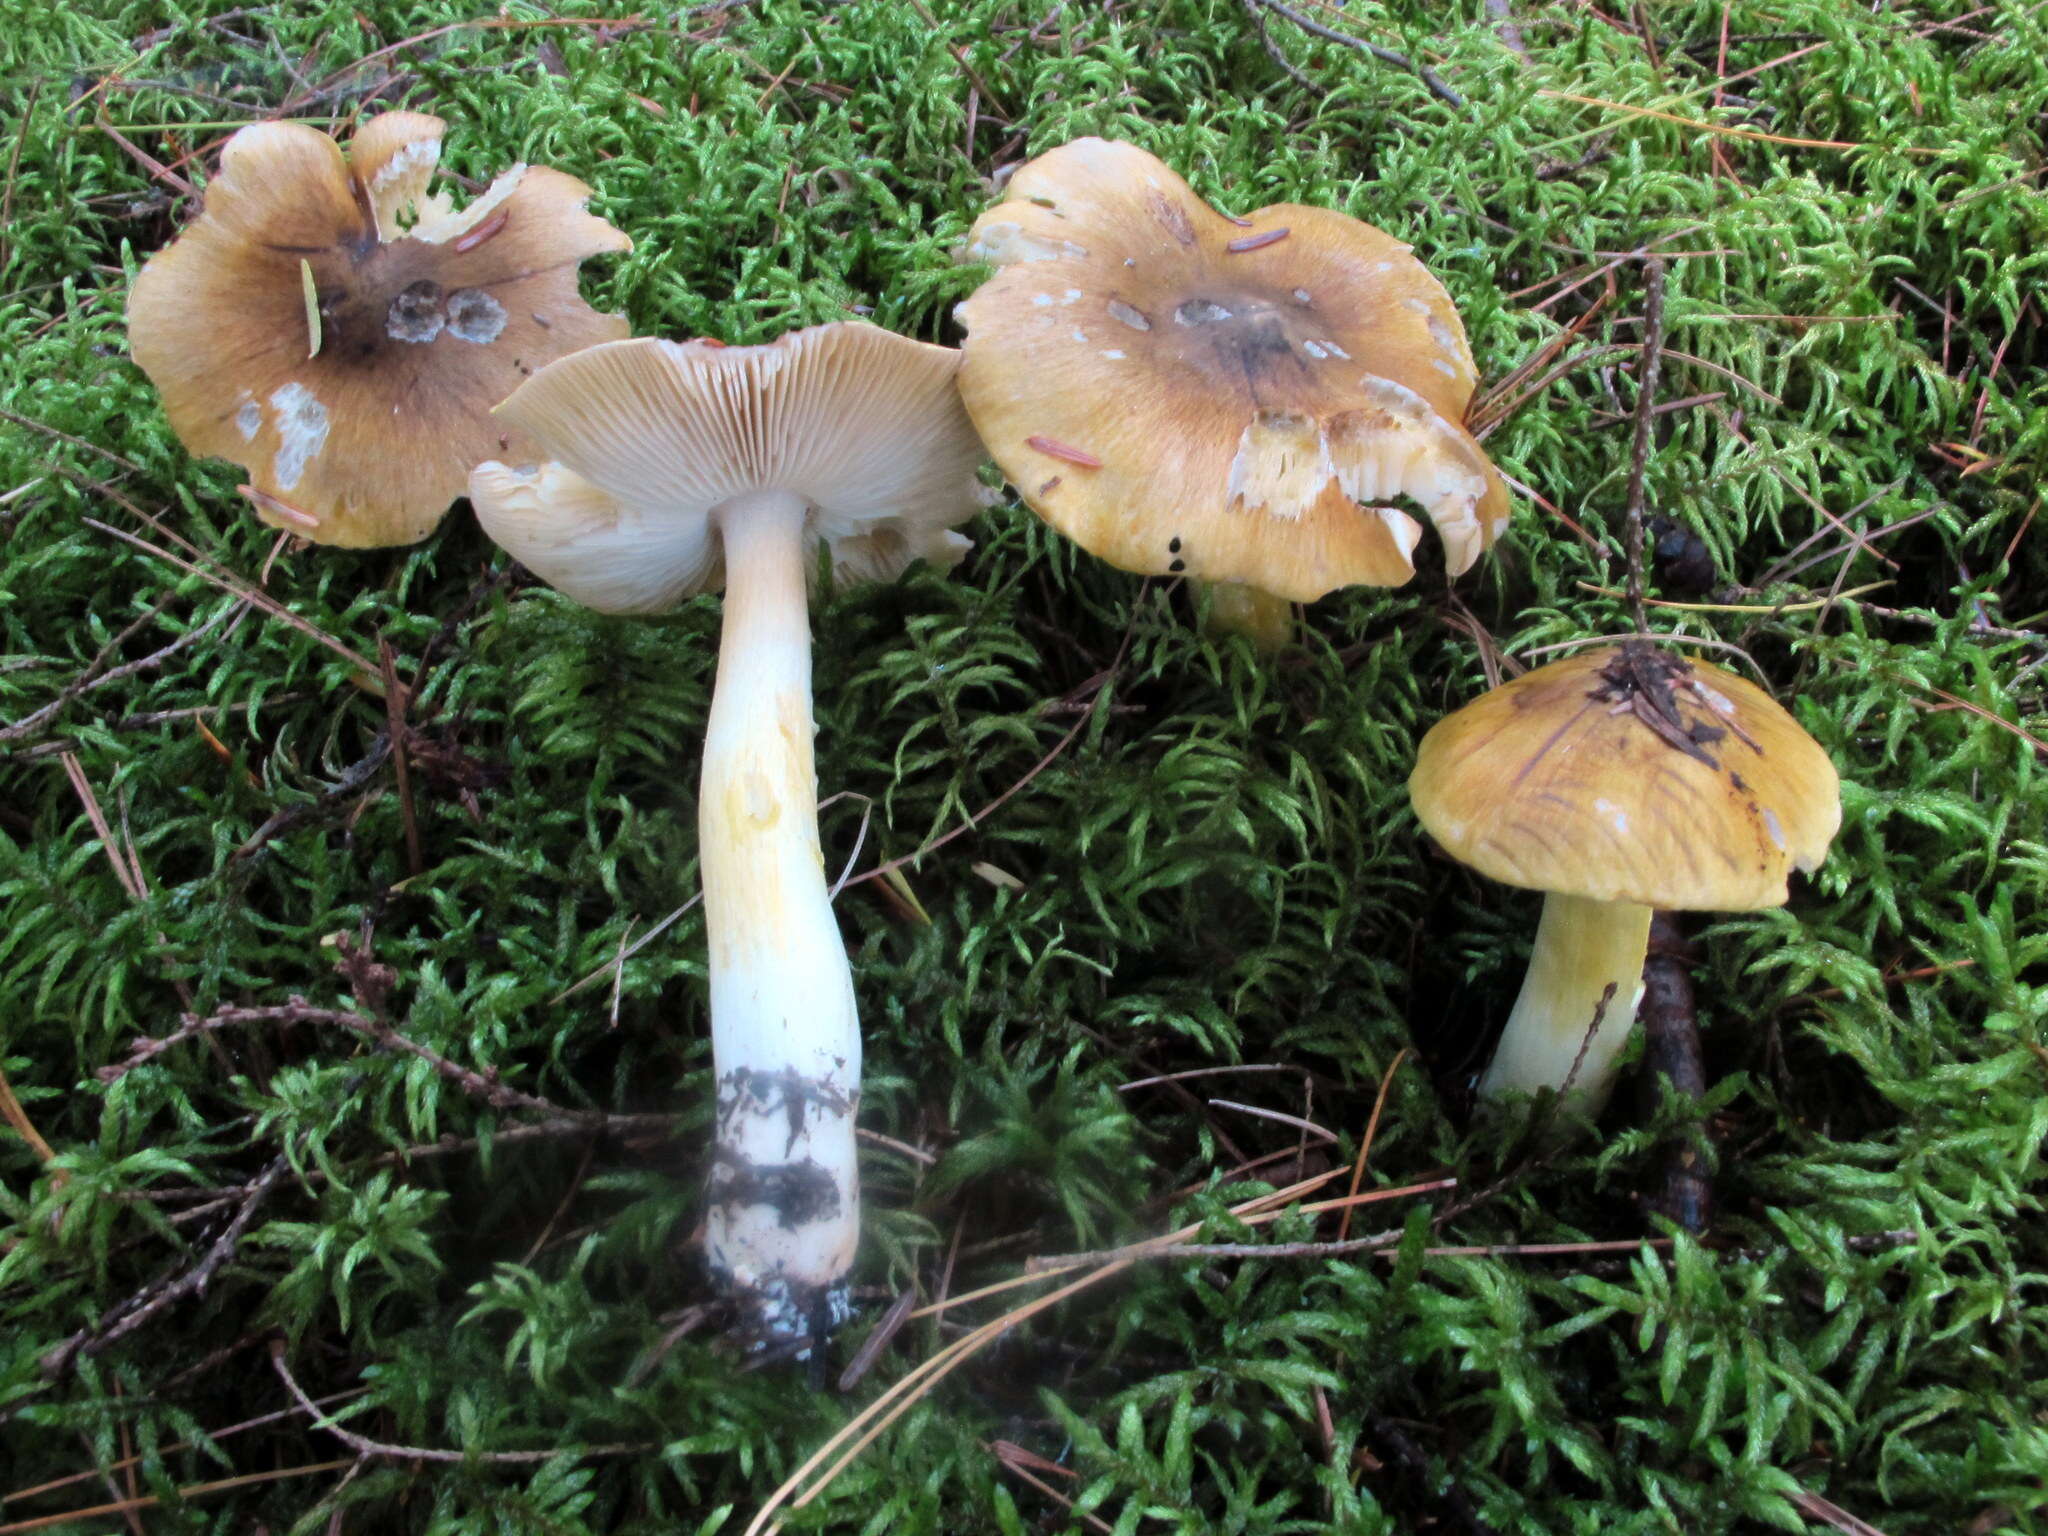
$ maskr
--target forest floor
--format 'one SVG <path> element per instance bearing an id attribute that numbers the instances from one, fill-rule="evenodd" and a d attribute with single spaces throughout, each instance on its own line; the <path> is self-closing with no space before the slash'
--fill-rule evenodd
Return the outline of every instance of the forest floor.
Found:
<path id="1" fill-rule="evenodd" d="M 0 1531 L 576 1533 L 753 1531 L 773 1498 L 789 1530 L 898 1532 L 2048 1533 L 2048 516 L 2044 12 L 2040 5 L 1282 0 L 782 0 L 660 7 L 13 0 L 0 13 L 0 1071 Z M 866 1029 L 865 1235 L 854 1321 L 809 1365 L 751 1356 L 729 1339 L 696 1249 L 711 1103 L 694 793 L 720 610 L 708 595 L 661 619 L 597 619 L 509 564 L 463 504 L 413 548 L 310 548 L 256 522 L 230 465 L 185 451 L 125 343 L 134 271 L 191 218 L 229 132 L 281 116 L 335 132 L 401 104 L 448 120 L 446 163 L 473 189 L 519 159 L 576 174 L 635 249 L 585 265 L 585 294 L 644 333 L 744 343 L 855 314 L 937 343 L 986 269 L 955 261 L 965 231 L 1019 161 L 1085 133 L 1139 142 L 1230 214 L 1285 200 L 1346 210 L 1408 241 L 1459 305 L 1482 378 L 1470 420 L 1517 489 L 1509 535 L 1455 582 L 1428 537 L 1412 584 L 1318 601 L 1277 656 L 1204 633 L 1195 593 L 1079 554 L 1010 497 L 978 515 L 964 564 L 821 600 L 815 611 L 821 828 Z M 1635 1064 L 1595 1127 L 1575 1137 L 1474 1111 L 1472 1082 L 1520 982 L 1538 901 L 1453 865 L 1418 830 L 1404 786 L 1420 733 L 1491 682 L 1586 638 L 1632 631 L 1623 530 L 1633 474 L 1692 558 L 1651 563 L 1647 625 L 1770 687 L 1840 767 L 1842 832 L 1784 909 L 1693 918 L 1704 1105 Z M 900 1382 L 908 1408 L 829 1479 L 784 1480 Z M 1710 1208 L 1675 1222 L 1666 1184 L 1702 1117 L 1715 1152 Z"/>

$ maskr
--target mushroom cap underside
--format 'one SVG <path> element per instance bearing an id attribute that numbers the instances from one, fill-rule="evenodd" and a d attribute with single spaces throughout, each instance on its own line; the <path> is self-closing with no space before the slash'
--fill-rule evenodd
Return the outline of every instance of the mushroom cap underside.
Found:
<path id="1" fill-rule="evenodd" d="M 1160 161 L 1134 146 L 1084 138 L 1047 153 L 1016 172 L 1004 201 L 978 219 L 963 256 L 995 263 L 998 271 L 958 308 L 967 331 L 961 393 L 991 452 L 1035 512 L 1100 556 L 1128 570 L 1242 582 L 1300 601 L 1355 582 L 1394 586 L 1411 578 L 1419 525 L 1393 501 L 1411 497 L 1437 524 L 1452 572 L 1463 572 L 1498 535 L 1508 513 L 1504 484 L 1461 423 L 1476 378 L 1462 326 L 1446 293 L 1402 243 L 1372 226 L 1325 209 L 1276 204 L 1238 222 L 1214 211 Z"/>
<path id="2" fill-rule="evenodd" d="M 488 410 L 533 370 L 568 352 L 627 334 L 624 318 L 593 311 L 578 294 L 577 265 L 592 253 L 630 249 L 628 237 L 583 209 L 591 189 L 573 177 L 541 167 L 515 167 L 459 214 L 423 192 L 438 160 L 441 122 L 418 113 L 389 113 L 363 125 L 349 161 L 327 136 L 295 123 L 257 124 L 230 139 L 200 216 L 143 267 L 129 301 L 130 350 L 158 388 L 172 426 L 194 454 L 227 458 L 245 467 L 261 518 L 320 543 L 357 547 L 412 543 L 431 531 L 466 488 L 468 469 L 485 458 L 528 451 Z M 418 214 L 408 233 L 397 228 L 403 213 Z"/>
<path id="3" fill-rule="evenodd" d="M 1812 870 L 1823 860 L 1840 821 L 1839 776 L 1825 753 L 1785 710 L 1754 684 L 1718 668 L 1634 642 L 1582 652 L 1506 683 L 1440 721 L 1424 736 L 1408 786 L 1422 826 L 1454 857 L 1502 883 L 1589 898 L 1685 910 L 1746 910 L 1783 904 L 1790 869 Z"/>
<path id="4" fill-rule="evenodd" d="M 487 462 L 471 476 L 472 501 L 487 532 L 517 558 L 579 602 L 603 612 L 658 612 L 723 580 L 713 511 L 741 497 L 764 491 L 786 491 L 810 505 L 807 533 L 827 545 L 836 579 L 887 579 L 918 558 L 949 568 L 970 545 L 951 529 L 983 504 L 975 472 L 985 454 L 954 388 L 959 354 L 856 322 L 837 322 L 791 333 L 768 345 L 738 347 L 641 339 L 593 347 L 540 371 L 499 406 L 498 416 L 536 442 L 553 463 L 517 467 Z"/>

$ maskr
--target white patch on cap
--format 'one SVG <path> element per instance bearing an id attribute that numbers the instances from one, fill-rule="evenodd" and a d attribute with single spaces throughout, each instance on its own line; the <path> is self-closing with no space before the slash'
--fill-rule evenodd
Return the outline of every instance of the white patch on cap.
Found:
<path id="1" fill-rule="evenodd" d="M 1350 354 L 1332 340 L 1325 338 L 1321 343 L 1328 351 L 1339 358 L 1346 360 L 1350 360 Z"/>
<path id="2" fill-rule="evenodd" d="M 244 392 L 243 402 L 235 413 L 234 422 L 245 442 L 252 441 L 260 430 L 262 421 L 261 407 L 252 396 Z"/>
<path id="3" fill-rule="evenodd" d="M 1312 357 L 1318 359 L 1325 359 L 1330 355 L 1326 349 L 1315 341 L 1306 339 L 1303 343 L 1303 349 Z"/>
<path id="4" fill-rule="evenodd" d="M 481 289 L 461 289 L 450 295 L 446 302 L 447 332 L 462 340 L 478 344 L 494 342 L 506 327 L 508 317 L 504 305 Z"/>
<path id="5" fill-rule="evenodd" d="M 1428 330 L 1433 340 L 1439 348 L 1455 357 L 1461 352 L 1458 335 L 1440 318 L 1432 312 L 1428 320 Z"/>
<path id="6" fill-rule="evenodd" d="M 297 485 L 307 464 L 323 450 L 329 431 L 329 417 L 326 409 L 302 384 L 291 382 L 280 387 L 268 398 L 279 443 L 274 462 L 273 474 L 280 490 L 291 490 Z"/>
<path id="7" fill-rule="evenodd" d="M 1071 339 L 1079 343 L 1085 344 L 1089 339 L 1080 329 L 1076 329 L 1070 332 Z"/>
<path id="8" fill-rule="evenodd" d="M 1050 307 L 1054 301 L 1052 295 L 1045 293 L 1033 295 L 1033 305 L 1040 307 Z"/>
<path id="9" fill-rule="evenodd" d="M 1433 316 L 1434 312 L 1431 305 L 1421 299 L 1410 297 L 1403 300 L 1404 307 L 1427 316 Z"/>
<path id="10" fill-rule="evenodd" d="M 1114 349 L 1108 349 L 1103 351 L 1101 355 L 1106 359 L 1113 360 L 1123 360 L 1126 355 L 1123 351 Z"/>
<path id="11" fill-rule="evenodd" d="M 1071 304 L 1077 301 L 1083 296 L 1082 291 L 1076 288 L 1069 288 L 1064 291 L 1061 302 L 1065 304 Z"/>
<path id="12" fill-rule="evenodd" d="M 1292 295 L 1297 302 L 1308 306 L 1312 301 L 1309 292 L 1303 288 L 1297 288 L 1292 291 Z"/>
<path id="13" fill-rule="evenodd" d="M 1121 300 L 1111 300 L 1107 306 L 1107 311 L 1110 316 L 1130 328 L 1143 332 L 1151 329 L 1150 321 L 1145 314 L 1133 306 Z"/>
<path id="14" fill-rule="evenodd" d="M 1433 367 L 1448 377 L 1457 378 L 1458 371 L 1452 364 L 1440 358 L 1432 358 L 1431 362 Z"/>
<path id="15" fill-rule="evenodd" d="M 1732 716 L 1737 712 L 1734 702 L 1718 691 L 1694 679 L 1690 685 L 1693 692 L 1717 712 L 1725 716 Z"/>
<path id="16" fill-rule="evenodd" d="M 1619 835 L 1626 836 L 1628 831 L 1628 818 L 1626 812 L 1605 798 L 1597 798 L 1594 803 L 1596 811 L 1608 817 L 1613 830 Z"/>
<path id="17" fill-rule="evenodd" d="M 1050 240 L 1027 231 L 1017 223 L 999 222 L 986 225 L 967 248 L 966 254 L 972 259 L 999 264 L 1022 261 L 1086 260 L 1089 254 L 1088 248 L 1067 240 Z"/>
<path id="18" fill-rule="evenodd" d="M 1767 808 L 1762 811 L 1763 821 L 1774 848 L 1782 852 L 1786 850 L 1787 846 L 1779 819 L 1773 811 Z"/>

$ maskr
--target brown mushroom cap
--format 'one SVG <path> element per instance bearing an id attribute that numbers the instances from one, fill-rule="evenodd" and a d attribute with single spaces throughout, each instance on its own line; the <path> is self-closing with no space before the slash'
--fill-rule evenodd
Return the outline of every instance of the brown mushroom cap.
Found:
<path id="1" fill-rule="evenodd" d="M 656 613 L 723 581 L 722 550 L 712 514 L 733 499 L 762 491 L 786 491 L 808 503 L 807 535 L 828 545 L 836 579 L 889 579 L 920 558 L 947 569 L 971 546 L 950 529 L 983 505 L 975 472 L 984 454 L 954 388 L 960 354 L 857 322 L 837 322 L 793 332 L 765 345 L 736 347 L 643 338 L 595 347 L 548 366 L 504 401 L 497 414 L 536 441 L 556 462 L 521 467 L 485 462 L 471 476 L 472 502 L 487 533 L 537 574 L 587 607 L 606 613 Z"/>
<path id="2" fill-rule="evenodd" d="M 1746 910 L 1783 904 L 1790 869 L 1813 870 L 1824 857 L 1841 820 L 1837 770 L 1816 742 L 1764 691 L 1729 672 L 1636 642 L 1584 651 L 1508 682 L 1441 720 L 1423 738 L 1408 788 L 1421 824 L 1451 855 L 1502 883 L 1588 898 L 1683 910 Z"/>
<path id="3" fill-rule="evenodd" d="M 1006 200 L 981 215 L 963 255 L 999 269 L 957 311 L 968 332 L 960 387 L 969 411 L 995 459 L 1035 512 L 1094 553 L 1127 570 L 1240 582 L 1301 602 L 1346 584 L 1398 585 L 1411 578 L 1419 525 L 1390 502 L 1407 494 L 1436 522 L 1452 573 L 1462 572 L 1495 540 L 1509 513 L 1503 482 L 1461 423 L 1476 377 L 1462 326 L 1448 296 L 1404 245 L 1372 226 L 1324 209 L 1275 204 L 1239 222 L 1214 211 L 1158 159 L 1132 145 L 1088 138 L 1059 147 L 1021 167 L 1008 184 Z"/>
<path id="4" fill-rule="evenodd" d="M 465 489 L 469 468 L 488 457 L 531 452 L 488 412 L 528 374 L 554 358 L 628 333 L 624 318 L 596 313 L 578 295 L 578 263 L 595 253 L 631 249 L 628 237 L 583 209 L 591 189 L 573 177 L 540 167 L 513 167 L 460 214 L 424 191 L 439 161 L 442 121 L 417 113 L 387 113 L 362 125 L 348 161 L 328 137 L 303 125 L 265 122 L 230 138 L 199 217 L 142 268 L 129 303 L 133 355 L 161 392 L 170 422 L 191 451 L 244 465 L 261 519 L 324 544 L 364 547 L 413 543 L 431 531 Z M 309 271 L 319 320 L 315 350 L 305 280 Z"/>

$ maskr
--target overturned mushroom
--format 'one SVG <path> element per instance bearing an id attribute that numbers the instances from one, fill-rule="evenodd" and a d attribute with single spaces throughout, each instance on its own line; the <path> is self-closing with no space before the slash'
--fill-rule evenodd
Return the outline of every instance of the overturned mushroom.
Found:
<path id="1" fill-rule="evenodd" d="M 1479 1090 L 1483 1096 L 1557 1089 L 1588 1114 L 1604 1105 L 1637 1011 L 1652 909 L 1741 911 L 1783 905 L 1790 869 L 1813 870 L 1823 859 L 1840 821 L 1838 774 L 1818 744 L 1760 688 L 1725 671 L 1633 641 L 1577 654 L 1510 681 L 1438 722 L 1423 738 L 1408 789 L 1421 824 L 1449 854 L 1495 880 L 1547 893 L 1525 981 Z"/>
<path id="2" fill-rule="evenodd" d="M 348 159 L 328 137 L 301 124 L 260 123 L 229 139 L 200 216 L 142 268 L 129 302 L 130 345 L 136 360 L 160 390 L 171 424 L 194 454 L 232 459 L 250 473 L 249 497 L 262 520 L 319 543 L 355 547 L 409 544 L 429 534 L 465 489 L 469 468 L 490 457 L 530 457 L 530 448 L 489 417 L 489 409 L 539 366 L 583 347 L 627 335 L 625 320 L 593 311 L 578 294 L 578 263 L 595 253 L 630 249 L 628 237 L 583 209 L 591 189 L 571 176 L 541 167 L 513 166 L 462 212 L 426 190 L 439 162 L 442 120 L 401 111 L 371 119 L 355 134 Z"/>
<path id="3" fill-rule="evenodd" d="M 1019 494 L 1039 515 L 1109 563 L 1138 573 L 1191 575 L 1217 584 L 1215 601 L 1256 632 L 1286 631 L 1289 601 L 1311 601 L 1344 584 L 1400 585 L 1411 577 L 1420 527 L 1393 501 L 1412 497 L 1436 523 L 1452 574 L 1462 573 L 1496 539 L 1509 514 L 1503 483 L 1461 422 L 1476 379 L 1463 328 L 1447 294 L 1400 241 L 1362 222 L 1325 209 L 1276 204 L 1239 221 L 1215 212 L 1158 159 L 1130 144 L 1086 138 L 1048 152 L 1016 171 L 1002 203 L 982 214 L 962 255 L 998 269 L 957 311 L 967 330 L 960 389 L 977 427 Z"/>
<path id="4" fill-rule="evenodd" d="M 487 533 L 568 596 L 606 613 L 654 613 L 722 580 L 725 592 L 719 664 L 702 760 L 699 830 L 718 1103 L 706 1244 L 710 1267 L 749 1315 L 750 1331 L 772 1338 L 819 1336 L 842 1318 L 860 1221 L 854 1133 L 862 1054 L 850 968 L 828 895 L 818 835 L 806 581 L 822 541 L 837 579 L 891 578 L 918 557 L 949 568 L 969 545 L 949 529 L 981 505 L 974 472 L 983 454 L 954 389 L 958 353 L 845 322 L 793 333 L 770 345 L 730 348 L 642 339 L 597 347 L 544 369 L 503 403 L 501 413 L 558 461 L 524 470 L 487 462 L 472 475 L 472 498 Z"/>

